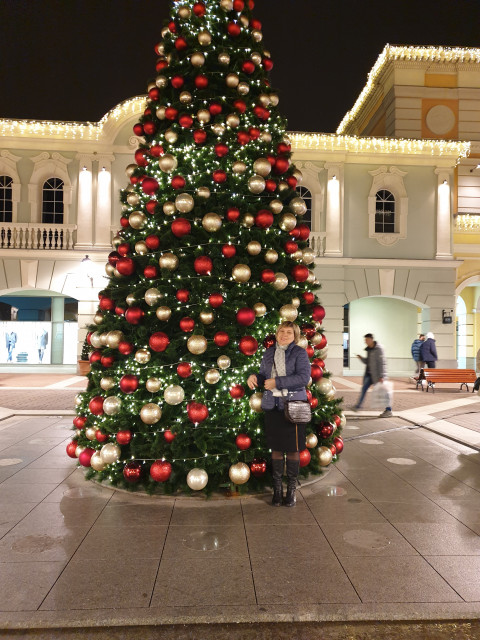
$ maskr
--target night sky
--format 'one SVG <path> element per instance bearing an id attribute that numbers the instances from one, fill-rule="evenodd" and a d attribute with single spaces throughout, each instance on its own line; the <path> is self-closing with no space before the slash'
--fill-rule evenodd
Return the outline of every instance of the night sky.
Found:
<path id="1" fill-rule="evenodd" d="M 56 120 L 98 121 L 106 112 L 125 99 L 145 93 L 147 82 L 154 77 L 155 54 L 153 50 L 170 7 L 168 0 L 0 0 L 0 118 L 22 118 Z M 346 111 L 352 107 L 367 78 L 368 73 L 386 43 L 396 44 L 480 47 L 480 0 L 257 0 L 254 15 L 263 22 L 264 44 L 271 51 L 275 66 L 272 72 L 272 84 L 279 92 L 281 113 L 287 117 L 289 130 L 334 132 Z"/>

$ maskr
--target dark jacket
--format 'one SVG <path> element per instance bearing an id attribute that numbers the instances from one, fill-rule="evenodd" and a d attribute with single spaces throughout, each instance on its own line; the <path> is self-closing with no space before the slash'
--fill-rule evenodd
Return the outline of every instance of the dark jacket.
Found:
<path id="1" fill-rule="evenodd" d="M 412 358 L 417 362 L 423 360 L 420 356 L 421 347 L 424 341 L 423 341 L 419 339 L 414 340 L 414 341 L 411 346 L 411 350 Z"/>
<path id="2" fill-rule="evenodd" d="M 436 343 L 434 339 L 428 337 L 423 343 L 420 349 L 421 360 L 425 362 L 432 362 L 438 360 L 438 357 L 436 347 Z"/>
<path id="3" fill-rule="evenodd" d="M 307 352 L 304 348 L 300 347 L 292 342 L 285 351 L 286 376 L 276 376 L 276 388 L 280 390 L 284 389 L 288 390 L 288 400 L 307 400 L 306 390 L 305 388 L 310 379 L 311 373 L 311 367 Z M 259 372 L 257 375 L 258 386 L 263 386 L 265 380 L 271 378 L 271 373 L 274 362 L 276 346 L 267 349 L 263 356 Z M 263 394 L 261 409 L 270 410 L 274 409 L 276 405 L 275 401 L 278 400 L 278 408 L 282 410 L 284 406 L 283 399 L 274 397 L 272 391 L 266 389 Z"/>
<path id="4" fill-rule="evenodd" d="M 387 378 L 386 363 L 383 347 L 379 344 L 375 342 L 373 347 L 366 347 L 367 357 L 361 357 L 362 362 L 367 365 L 364 378 L 368 371 L 375 385 L 381 377 L 383 379 Z"/>

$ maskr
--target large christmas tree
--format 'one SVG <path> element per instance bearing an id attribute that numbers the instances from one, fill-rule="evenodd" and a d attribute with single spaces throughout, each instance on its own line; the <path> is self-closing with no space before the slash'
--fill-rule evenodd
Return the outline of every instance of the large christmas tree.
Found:
<path id="1" fill-rule="evenodd" d="M 257 372 L 264 348 L 273 346 L 275 329 L 282 320 L 296 321 L 302 328 L 301 344 L 312 360 L 312 383 L 307 394 L 315 415 L 307 431 L 307 449 L 300 454 L 303 475 L 315 474 L 336 459 L 343 447 L 340 432 L 344 420 L 324 363 L 327 344 L 321 325 L 325 313 L 314 295 L 319 286 L 311 269 L 315 253 L 308 247 L 309 227 L 301 221 L 307 207 L 296 191 L 302 175 L 291 162 L 291 143 L 285 134 L 286 124 L 277 107 L 279 100 L 267 77 L 273 63 L 262 41 L 261 23 L 253 16 L 254 0 L 173 0 L 169 21 L 156 48 L 156 77 L 149 85 L 145 112 L 133 129 L 140 140 L 134 163 L 126 168 L 131 183 L 120 193 L 123 205 L 122 224 L 106 266 L 109 283 L 99 295 L 99 307 L 88 333 L 91 368 L 87 390 L 77 398 L 76 432 L 66 451 L 88 469 L 87 476 L 116 485 L 170 493 L 180 489 L 212 491 L 223 487 L 256 490 L 271 483 L 262 425 L 261 392 L 250 394 L 245 382 L 250 373 Z"/>

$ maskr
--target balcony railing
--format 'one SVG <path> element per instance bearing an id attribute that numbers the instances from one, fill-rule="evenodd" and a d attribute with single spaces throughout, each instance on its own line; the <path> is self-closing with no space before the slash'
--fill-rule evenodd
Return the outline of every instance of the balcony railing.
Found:
<path id="1" fill-rule="evenodd" d="M 66 250 L 74 248 L 74 233 L 77 229 L 77 225 L 61 225 L 37 223 L 8 223 L 0 222 L 0 249 L 28 249 L 51 250 Z"/>
<path id="2" fill-rule="evenodd" d="M 326 232 L 310 232 L 309 243 L 310 248 L 314 250 L 316 257 L 323 257 L 325 250 L 325 246 Z"/>
<path id="3" fill-rule="evenodd" d="M 463 233 L 467 232 L 474 233 L 480 233 L 480 215 L 474 214 L 458 214 L 455 218 L 455 226 L 454 228 L 455 232 L 459 232 Z"/>

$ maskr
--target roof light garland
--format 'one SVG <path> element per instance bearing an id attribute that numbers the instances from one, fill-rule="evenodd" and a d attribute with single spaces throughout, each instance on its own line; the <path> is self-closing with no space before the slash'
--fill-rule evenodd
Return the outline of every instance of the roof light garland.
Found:
<path id="1" fill-rule="evenodd" d="M 369 73 L 366 85 L 360 94 L 352 109 L 346 113 L 335 133 L 340 134 L 345 132 L 348 126 L 358 115 L 373 92 L 378 79 L 389 62 L 396 61 L 422 62 L 450 64 L 480 64 L 480 48 L 441 47 L 427 46 L 418 47 L 412 46 L 394 46 L 387 44 Z"/>

